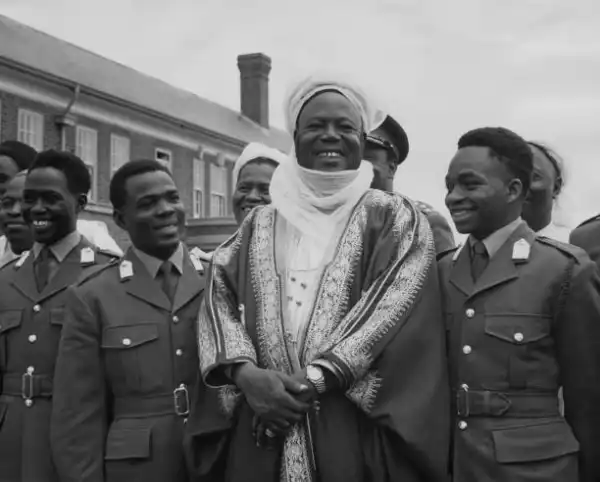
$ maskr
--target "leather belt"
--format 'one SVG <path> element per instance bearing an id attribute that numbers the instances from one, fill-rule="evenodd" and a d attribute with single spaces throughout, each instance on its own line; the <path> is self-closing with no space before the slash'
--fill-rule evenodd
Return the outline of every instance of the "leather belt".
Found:
<path id="1" fill-rule="evenodd" d="M 119 397 L 114 399 L 114 418 L 146 418 L 152 416 L 169 415 L 174 414 L 181 417 L 188 417 L 190 406 L 188 390 L 186 384 L 182 384 L 172 392 L 148 397 Z"/>
<path id="2" fill-rule="evenodd" d="M 24 399 L 45 398 L 51 398 L 53 391 L 53 379 L 48 375 L 40 375 L 28 373 L 22 374 L 5 374 L 2 378 L 2 382 L 0 391 L 2 395 L 20 397 Z"/>
<path id="3" fill-rule="evenodd" d="M 545 392 L 506 392 L 479 390 L 473 390 L 463 385 L 455 391 L 456 397 L 456 413 L 460 418 L 475 417 L 500 417 L 533 418 L 550 417 L 560 415 L 558 397 L 557 393 Z"/>

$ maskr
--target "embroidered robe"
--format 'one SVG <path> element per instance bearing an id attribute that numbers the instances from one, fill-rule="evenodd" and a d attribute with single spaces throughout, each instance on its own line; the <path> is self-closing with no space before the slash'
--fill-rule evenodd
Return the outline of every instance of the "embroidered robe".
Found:
<path id="1" fill-rule="evenodd" d="M 207 292 L 198 323 L 200 366 L 205 385 L 200 386 L 187 427 L 187 448 L 191 471 L 202 481 L 364 482 L 369 481 L 437 482 L 446 479 L 450 421 L 445 338 L 432 232 L 424 215 L 401 195 L 369 190 L 354 208 L 331 262 L 324 269 L 299 354 L 301 366 L 325 359 L 348 384 L 344 389 L 321 395 L 319 415 L 311 414 L 304 423 L 295 425 L 276 451 L 257 447 L 252 436 L 252 410 L 225 374 L 227 366 L 248 360 L 261 367 L 292 374 L 291 348 L 284 334 L 282 288 L 276 265 L 276 225 L 279 214 L 271 205 L 255 209 L 247 218 L 236 234 L 215 251 L 210 269 Z"/>

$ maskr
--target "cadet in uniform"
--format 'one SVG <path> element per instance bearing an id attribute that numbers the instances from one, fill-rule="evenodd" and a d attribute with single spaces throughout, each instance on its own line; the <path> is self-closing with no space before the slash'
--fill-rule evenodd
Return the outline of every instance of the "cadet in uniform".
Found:
<path id="1" fill-rule="evenodd" d="M 53 376 L 61 331 L 66 320 L 66 288 L 99 264 L 110 262 L 113 256 L 94 247 L 76 231 L 77 216 L 87 203 L 86 194 L 91 188 L 89 172 L 82 160 L 70 153 L 45 150 L 37 156 L 26 177 L 22 201 L 23 217 L 33 231 L 33 247 L 5 266 L 0 271 L 0 480 L 12 482 L 23 481 L 39 481 L 50 482 L 58 480 L 52 463 L 49 432 L 53 390 Z"/>
<path id="2" fill-rule="evenodd" d="M 569 242 L 574 245 L 578 246 L 586 251 L 590 257 L 597 265 L 600 269 L 600 215 L 597 215 L 583 222 L 572 231 L 569 238 Z"/>
<path id="3" fill-rule="evenodd" d="M 392 117 L 388 115 L 380 125 L 367 136 L 364 154 L 365 159 L 372 163 L 374 170 L 374 178 L 371 187 L 392 193 L 394 189 L 393 183 L 395 175 L 399 165 L 403 163 L 407 157 L 409 150 L 409 143 L 406 133 L 399 123 Z M 454 235 L 446 219 L 429 204 L 419 201 L 414 201 L 417 207 L 426 215 L 434 235 L 437 254 L 450 250 L 455 247 Z"/>
<path id="4" fill-rule="evenodd" d="M 456 394 L 453 410 L 455 414 L 452 459 L 454 480 L 458 482 L 560 482 L 597 482 L 600 478 L 600 300 L 600 280 L 594 264 L 581 249 L 535 234 L 520 217 L 532 170 L 532 154 L 525 141 L 515 134 L 503 128 L 475 129 L 462 136 L 446 177 L 447 190 L 446 203 L 459 232 L 470 235 L 463 247 L 441 257 L 439 262 L 448 333 L 451 382 Z M 560 416 L 557 393 L 562 384 L 564 392 L 565 417 Z"/>
<path id="5" fill-rule="evenodd" d="M 189 396 L 198 377 L 199 367 L 195 326 L 204 284 L 203 266 L 195 257 L 191 257 L 181 240 L 185 227 L 185 212 L 175 184 L 167 168 L 152 159 L 128 162 L 116 172 L 111 180 L 110 195 L 116 223 L 130 235 L 132 246 L 122 259 L 81 280 L 72 290 L 68 309 L 69 321 L 62 338 L 55 379 L 56 388 L 51 436 L 56 465 L 62 482 L 108 481 L 183 482 L 188 480 L 183 452 L 183 430 L 189 410 Z"/>

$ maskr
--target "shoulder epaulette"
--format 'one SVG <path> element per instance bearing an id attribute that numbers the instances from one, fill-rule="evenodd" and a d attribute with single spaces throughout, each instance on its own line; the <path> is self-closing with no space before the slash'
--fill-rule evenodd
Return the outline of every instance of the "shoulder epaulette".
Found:
<path id="1" fill-rule="evenodd" d="M 573 245 L 556 240 L 556 239 L 540 235 L 535 236 L 535 240 L 545 245 L 550 246 L 554 248 L 578 262 L 580 261 L 581 249 Z"/>
<path id="2" fill-rule="evenodd" d="M 443 258 L 452 253 L 454 253 L 461 247 L 459 246 L 455 246 L 455 247 L 447 249 L 436 254 L 436 260 L 439 261 Z"/>
<path id="3" fill-rule="evenodd" d="M 118 266 L 119 258 L 115 257 L 106 263 L 95 265 L 90 268 L 81 276 L 77 282 L 77 286 L 81 286 L 84 283 L 98 276 L 99 274 L 108 269 L 115 266 Z"/>
<path id="4" fill-rule="evenodd" d="M 118 259 L 122 257 L 122 254 L 108 249 L 96 247 L 96 251 L 99 253 L 111 258 L 115 258 Z"/>
<path id="5" fill-rule="evenodd" d="M 600 214 L 599 214 L 585 220 L 581 223 L 574 229 L 576 229 L 583 226 L 588 224 L 594 221 L 600 220 Z"/>
<path id="6" fill-rule="evenodd" d="M 4 265 L 0 266 L 0 269 L 4 269 L 5 267 L 13 265 L 16 262 L 20 260 L 20 256 L 18 256 L 6 262 Z"/>

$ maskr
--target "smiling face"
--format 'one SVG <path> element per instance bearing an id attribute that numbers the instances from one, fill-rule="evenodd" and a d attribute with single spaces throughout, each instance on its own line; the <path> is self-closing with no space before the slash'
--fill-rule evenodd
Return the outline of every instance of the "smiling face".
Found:
<path id="1" fill-rule="evenodd" d="M 550 222 L 553 206 L 554 199 L 558 193 L 557 186 L 557 180 L 558 174 L 552 163 L 540 149 L 534 146 L 530 146 L 533 153 L 533 173 L 529 191 L 523 209 L 523 218 L 535 231 L 543 228 Z"/>
<path id="2" fill-rule="evenodd" d="M 50 167 L 40 167 L 34 169 L 27 174 L 24 187 L 22 208 L 25 221 L 32 229 L 34 240 L 42 244 L 50 245 L 60 240 L 75 230 L 78 213 L 85 205 L 85 195 L 77 195 L 70 192 L 65 174 L 60 170 Z"/>
<path id="3" fill-rule="evenodd" d="M 125 189 L 127 194 L 125 205 L 119 210 L 115 210 L 114 217 L 117 224 L 128 233 L 134 246 L 144 252 L 157 258 L 165 260 L 169 258 L 177 248 L 183 237 L 185 226 L 185 210 L 180 198 L 179 193 L 171 176 L 163 171 L 156 170 L 132 176 L 126 180 Z"/>
<path id="4" fill-rule="evenodd" d="M 316 95 L 305 104 L 298 119 L 294 140 L 299 165 L 305 168 L 320 171 L 337 171 L 358 169 L 362 158 L 364 143 L 362 128 L 361 117 L 350 101 L 339 92 L 327 91 Z"/>
<path id="5" fill-rule="evenodd" d="M 267 160 L 254 160 L 245 165 L 240 171 L 232 198 L 232 203 L 234 215 L 239 226 L 249 212 L 255 207 L 261 205 L 266 205 L 271 203 L 271 199 L 269 190 L 272 177 L 277 165 L 273 161 Z"/>
<path id="6" fill-rule="evenodd" d="M 26 223 L 22 215 L 22 201 L 26 175 L 23 172 L 17 175 L 7 184 L 5 192 L 0 204 L 0 226 L 7 238 L 12 251 L 16 254 L 21 254 L 22 252 L 30 249 L 33 243 L 32 231 Z"/>
<path id="7" fill-rule="evenodd" d="M 478 239 L 483 239 L 500 228 L 508 224 L 520 215 L 522 204 L 522 182 L 514 177 L 504 163 L 492 156 L 487 147 L 466 147 L 459 150 L 452 160 L 446 178 L 447 193 L 445 201 L 457 229 L 461 233 L 465 234 L 470 233 Z"/>
<path id="8" fill-rule="evenodd" d="M 19 169 L 17 165 L 13 159 L 9 157 L 4 155 L 0 155 L 0 196 L 1 198 L 6 189 L 7 185 L 19 171 Z"/>

